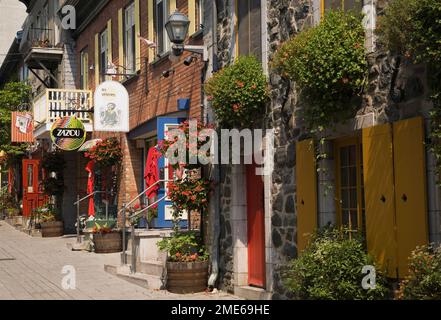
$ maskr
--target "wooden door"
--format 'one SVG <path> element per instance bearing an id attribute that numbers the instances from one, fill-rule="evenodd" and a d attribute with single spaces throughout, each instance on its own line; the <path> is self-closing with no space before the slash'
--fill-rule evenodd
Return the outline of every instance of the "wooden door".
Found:
<path id="1" fill-rule="evenodd" d="M 40 186 L 39 167 L 40 169 L 40 160 L 27 160 L 27 159 L 22 162 L 23 166 L 22 170 L 23 186 L 23 216 L 28 217 L 32 214 L 33 210 L 34 209 L 45 204 L 45 198 Z"/>
<path id="2" fill-rule="evenodd" d="M 248 279 L 249 285 L 264 288 L 265 286 L 265 272 L 265 238 L 264 209 L 264 189 L 263 176 L 256 175 L 256 165 L 248 165 L 246 169 L 247 202 L 247 223 L 248 245 Z"/>

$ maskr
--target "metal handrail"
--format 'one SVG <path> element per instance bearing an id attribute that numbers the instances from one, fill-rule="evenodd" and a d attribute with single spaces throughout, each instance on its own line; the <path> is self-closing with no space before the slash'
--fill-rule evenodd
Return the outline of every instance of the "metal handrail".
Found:
<path id="1" fill-rule="evenodd" d="M 127 204 L 123 203 L 122 209 L 118 212 L 117 217 L 122 212 L 122 244 L 121 265 L 127 265 L 126 242 L 126 214 L 127 208 L 147 192 L 155 186 L 163 182 L 167 182 L 170 180 L 164 179 L 157 181 L 146 189 L 136 197 Z M 132 250 L 132 272 L 136 272 L 136 260 L 134 264 L 133 259 L 136 259 L 134 249 L 135 251 L 134 236 L 134 227 L 132 224 L 131 228 Z M 147 206 L 147 209 L 142 210 L 148 210 L 152 205 L 157 204 L 156 203 Z M 164 196 L 162 200 L 156 202 L 162 201 L 166 197 Z"/>
<path id="2" fill-rule="evenodd" d="M 118 216 L 121 213 L 125 210 L 137 200 L 140 198 L 147 192 L 154 187 L 160 183 L 164 182 L 168 182 L 169 180 L 162 179 L 157 181 L 142 192 L 139 194 L 132 200 L 128 203 L 123 205 L 123 208 L 118 212 Z"/>
<path id="3" fill-rule="evenodd" d="M 143 213 L 149 209 L 153 206 L 158 204 L 160 202 L 166 199 L 167 198 L 167 194 L 160 199 L 151 204 L 139 211 L 134 213 L 134 214 L 128 217 L 129 220 L 131 220 Z"/>
<path id="4" fill-rule="evenodd" d="M 74 207 L 76 204 L 77 208 L 77 229 L 76 227 L 77 235 L 77 243 L 81 243 L 80 230 L 80 203 L 90 198 L 96 194 L 100 194 L 102 193 L 107 194 L 111 193 L 107 191 L 93 191 L 95 192 L 91 193 L 84 197 L 80 199 L 78 194 L 77 196 L 77 200 L 74 204 Z M 106 220 L 108 217 L 108 204 L 106 204 Z"/>
<path id="5" fill-rule="evenodd" d="M 106 191 L 93 191 L 95 192 L 91 193 L 84 197 L 78 200 L 73 204 L 76 205 L 77 205 L 82 202 L 88 199 L 96 194 L 103 193 L 108 193 L 106 194 L 110 193 Z"/>

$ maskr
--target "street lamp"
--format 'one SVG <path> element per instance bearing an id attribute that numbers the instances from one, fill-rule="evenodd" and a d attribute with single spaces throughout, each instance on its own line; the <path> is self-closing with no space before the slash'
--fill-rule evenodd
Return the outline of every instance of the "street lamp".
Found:
<path id="1" fill-rule="evenodd" d="M 172 49 L 175 56 L 181 56 L 184 51 L 201 54 L 204 62 L 208 62 L 208 52 L 206 46 L 197 46 L 183 45 L 188 32 L 190 21 L 187 16 L 177 10 L 172 14 L 170 15 L 167 22 L 165 26 L 168 36 L 173 45 Z"/>

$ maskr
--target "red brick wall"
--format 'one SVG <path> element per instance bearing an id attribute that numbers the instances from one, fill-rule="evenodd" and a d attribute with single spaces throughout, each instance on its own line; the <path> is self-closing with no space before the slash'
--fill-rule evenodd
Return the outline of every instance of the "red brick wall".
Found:
<path id="1" fill-rule="evenodd" d="M 172 64 L 168 58 L 154 64 L 149 64 L 147 69 L 144 61 L 148 56 L 148 49 L 145 43 L 141 42 L 141 71 L 139 75 L 124 84 L 129 92 L 130 102 L 130 130 L 153 118 L 177 111 L 177 98 L 191 98 L 191 105 L 189 113 L 189 118 L 200 118 L 201 112 L 201 75 L 203 64 L 200 59 L 189 67 L 183 65 L 183 60 L 191 54 L 185 53 L 178 63 Z M 118 55 L 118 9 L 130 4 L 132 0 L 113 0 L 108 4 L 80 35 L 76 41 L 76 53 L 78 65 L 81 51 L 86 48 L 89 56 L 89 65 L 94 65 L 95 34 L 104 30 L 107 26 L 107 20 L 112 19 L 112 51 L 113 63 L 117 65 L 121 64 Z M 125 134 L 97 133 L 92 134 L 94 138 L 104 138 L 108 136 L 119 136 L 124 152 L 124 156 L 119 198 L 120 205 L 142 191 L 138 177 L 142 176 L 141 149 L 136 149 L 135 141 L 128 141 Z M 141 22 L 140 27 L 142 37 L 148 38 L 147 1 L 140 1 Z M 95 70 L 89 70 L 88 82 L 91 90 L 95 90 Z M 177 0 L 177 6 L 180 11 L 187 14 L 187 1 Z M 162 78 L 162 72 L 174 67 L 176 72 L 168 78 Z M 202 40 L 196 40 L 190 44 L 202 44 Z M 149 93 L 145 91 L 147 78 L 149 89 Z M 80 79 L 78 74 L 76 80 L 79 88 Z"/>

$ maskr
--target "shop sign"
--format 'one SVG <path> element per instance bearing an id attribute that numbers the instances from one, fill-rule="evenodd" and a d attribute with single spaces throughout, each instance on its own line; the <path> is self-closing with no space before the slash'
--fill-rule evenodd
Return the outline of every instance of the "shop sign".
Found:
<path id="1" fill-rule="evenodd" d="M 82 146 L 85 141 L 86 137 L 86 132 L 85 128 L 83 124 L 79 119 L 74 116 L 69 116 L 58 119 L 53 125 L 50 132 L 52 142 L 60 149 L 66 151 L 71 151 L 76 150 Z"/>
<path id="2" fill-rule="evenodd" d="M 94 109 L 94 131 L 115 132 L 129 132 L 129 95 L 126 88 L 121 83 L 114 81 L 105 81 L 95 90 L 94 99 L 95 104 Z"/>

